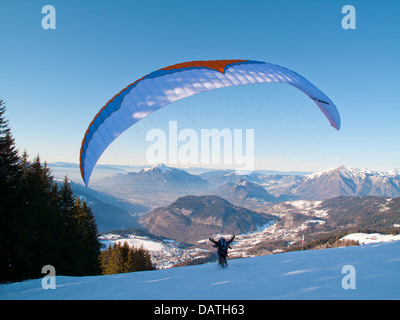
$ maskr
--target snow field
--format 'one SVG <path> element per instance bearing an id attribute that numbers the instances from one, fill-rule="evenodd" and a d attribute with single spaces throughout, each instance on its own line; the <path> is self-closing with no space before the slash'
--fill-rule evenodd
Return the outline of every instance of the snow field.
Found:
<path id="1" fill-rule="evenodd" d="M 201 265 L 105 276 L 79 277 L 56 276 L 56 289 L 42 290 L 42 279 L 30 280 L 19 283 L 0 285 L 0 299 L 158 299 L 163 300 L 176 299 L 203 300 L 294 299 L 400 299 L 400 240 L 386 243 L 375 243 L 357 247 L 346 247 L 330 249 L 301 251 L 249 258 L 230 260 L 228 269 L 221 269 L 214 263 Z M 342 281 L 346 274 L 342 272 L 343 266 L 352 265 L 355 271 L 355 289 L 343 289 Z"/>
<path id="2" fill-rule="evenodd" d="M 378 233 L 364 234 L 366 233 L 354 233 L 346 236 L 340 239 L 341 240 L 349 240 L 358 241 L 360 245 L 361 244 L 366 244 L 383 242 L 398 241 L 400 240 L 400 235 L 385 235 Z"/>

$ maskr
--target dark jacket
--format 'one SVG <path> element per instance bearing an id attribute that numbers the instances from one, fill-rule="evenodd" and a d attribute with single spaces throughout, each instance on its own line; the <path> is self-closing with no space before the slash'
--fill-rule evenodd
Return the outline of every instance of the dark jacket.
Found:
<path id="1" fill-rule="evenodd" d="M 217 241 L 212 238 L 209 238 L 210 241 L 214 243 L 214 247 L 218 248 L 218 252 L 217 250 L 218 255 L 221 255 L 225 257 L 227 256 L 228 247 L 229 249 L 233 249 L 228 245 L 234 240 L 235 236 L 234 234 L 231 238 L 232 239 L 227 240 L 224 238 L 217 240 Z"/>

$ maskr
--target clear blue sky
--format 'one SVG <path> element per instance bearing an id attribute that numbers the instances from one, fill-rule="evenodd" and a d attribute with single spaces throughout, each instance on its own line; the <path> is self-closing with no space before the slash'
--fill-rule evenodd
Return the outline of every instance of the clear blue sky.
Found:
<path id="1" fill-rule="evenodd" d="M 145 164 L 146 132 L 153 127 L 167 128 L 168 120 L 177 120 L 179 128 L 255 128 L 256 168 L 261 169 L 317 171 L 343 164 L 377 170 L 389 170 L 400 165 L 400 104 L 399 100 L 400 48 L 400 1 L 388 1 L 298 1 L 114 1 L 0 0 L 0 96 L 7 104 L 7 113 L 18 148 L 33 156 L 39 153 L 46 162 L 79 162 L 79 150 L 84 133 L 96 113 L 109 99 L 130 83 L 154 70 L 183 61 L 221 59 L 248 59 L 265 61 L 284 66 L 301 74 L 327 94 L 337 104 L 342 120 L 342 129 L 338 132 L 331 127 L 311 101 L 290 87 L 261 87 L 229 89 L 202 94 L 176 103 L 152 115 L 124 133 L 104 154 L 98 163 Z M 45 30 L 41 28 L 42 6 L 52 4 L 56 10 L 56 30 Z M 343 30 L 341 7 L 350 3 L 356 8 L 356 30 Z"/>

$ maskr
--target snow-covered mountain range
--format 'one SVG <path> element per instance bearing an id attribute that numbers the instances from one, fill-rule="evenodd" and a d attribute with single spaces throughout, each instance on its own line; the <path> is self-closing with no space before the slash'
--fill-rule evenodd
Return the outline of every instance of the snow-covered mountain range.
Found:
<path id="1" fill-rule="evenodd" d="M 394 169 L 388 172 L 378 171 L 374 171 L 365 169 L 349 168 L 342 165 L 335 168 L 305 176 L 298 185 L 293 187 L 291 191 L 298 199 L 311 200 L 319 200 L 331 198 L 339 196 L 375 196 L 400 197 L 400 169 Z"/>
<path id="2" fill-rule="evenodd" d="M 297 199 L 306 200 L 322 200 L 339 196 L 379 196 L 396 197 L 400 196 L 400 169 L 396 169 L 386 172 L 363 169 L 349 168 L 342 165 L 334 168 L 307 175 L 263 174 L 256 171 L 249 173 L 240 173 L 230 170 L 220 170 L 203 173 L 199 175 L 191 174 L 184 170 L 170 167 L 160 164 L 143 170 L 136 173 L 118 174 L 106 177 L 94 187 L 100 188 L 104 191 L 121 192 L 135 192 L 138 196 L 142 193 L 148 194 L 149 192 L 166 193 L 172 193 L 179 196 L 190 194 L 201 195 L 210 194 L 221 195 L 225 194 L 230 200 L 234 198 L 240 201 L 246 198 L 251 198 L 256 200 L 278 202 Z M 265 194 L 259 187 L 265 188 Z"/>
<path id="3" fill-rule="evenodd" d="M 161 164 L 148 168 L 144 168 L 137 172 L 122 172 L 118 167 L 118 172 L 97 181 L 91 188 L 87 189 L 76 184 L 72 184 L 75 194 L 94 204 L 94 212 L 102 232 L 118 229 L 120 225 L 126 228 L 138 228 L 137 218 L 160 207 L 166 208 L 179 198 L 190 195 L 203 196 L 215 195 L 229 201 L 233 205 L 251 210 L 265 213 L 276 214 L 268 209 L 276 203 L 284 203 L 288 201 L 301 200 L 319 201 L 342 196 L 382 196 L 390 198 L 400 197 L 400 170 L 396 169 L 386 172 L 363 169 L 349 168 L 342 165 L 338 167 L 307 175 L 271 174 L 257 172 L 247 173 L 238 173 L 231 170 L 214 170 L 197 175 Z M 143 217 L 141 221 L 147 220 Z"/>
<path id="4" fill-rule="evenodd" d="M 161 192 L 172 191 L 206 189 L 209 184 L 208 182 L 197 175 L 190 174 L 184 170 L 166 166 L 165 164 L 159 164 L 152 167 L 143 169 L 138 172 L 129 172 L 126 174 L 119 174 L 111 175 L 103 179 L 99 184 L 100 185 L 129 188 L 127 189 L 138 191 L 151 188 L 152 190 Z"/>

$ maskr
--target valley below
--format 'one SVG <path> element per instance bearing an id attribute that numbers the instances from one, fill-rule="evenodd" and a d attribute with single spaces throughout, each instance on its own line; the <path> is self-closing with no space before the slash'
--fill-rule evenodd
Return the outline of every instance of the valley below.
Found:
<path id="1" fill-rule="evenodd" d="M 388 172 L 377 172 L 341 166 L 314 174 L 293 174 L 256 172 L 240 173 L 230 170 L 213 170 L 193 173 L 161 164 L 129 172 L 119 169 L 114 172 L 108 166 L 106 173 L 88 189 L 77 183 L 71 183 L 76 195 L 87 202 L 93 208 L 100 233 L 100 240 L 104 248 L 116 242 L 127 242 L 132 246 L 148 249 L 157 268 L 164 268 L 217 261 L 217 255 L 208 238 L 212 237 L 237 235 L 228 254 L 230 259 L 266 255 L 295 250 L 322 248 L 346 245 L 357 245 L 358 241 L 340 240 L 347 235 L 357 232 L 392 234 L 400 234 L 400 176 L 398 168 Z"/>

